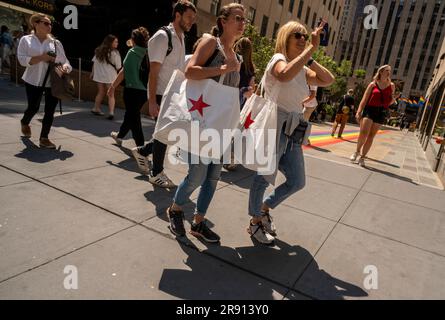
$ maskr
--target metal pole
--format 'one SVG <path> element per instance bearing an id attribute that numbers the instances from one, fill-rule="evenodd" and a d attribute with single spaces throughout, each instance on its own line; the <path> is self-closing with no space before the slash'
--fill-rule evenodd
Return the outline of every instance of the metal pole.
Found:
<path id="1" fill-rule="evenodd" d="M 82 77 L 82 60 L 80 56 L 79 58 L 79 66 L 78 71 L 79 75 L 78 84 L 78 98 L 77 102 L 81 102 L 81 93 Z"/>
<path id="2" fill-rule="evenodd" d="M 15 73 L 16 87 L 19 87 L 18 80 L 18 57 L 16 53 L 15 58 Z"/>

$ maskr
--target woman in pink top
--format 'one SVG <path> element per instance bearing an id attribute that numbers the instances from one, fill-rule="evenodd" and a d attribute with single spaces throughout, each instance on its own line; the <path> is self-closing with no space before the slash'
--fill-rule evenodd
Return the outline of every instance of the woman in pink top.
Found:
<path id="1" fill-rule="evenodd" d="M 357 120 L 360 124 L 360 133 L 356 152 L 352 155 L 350 159 L 352 162 L 356 162 L 359 156 L 358 164 L 363 167 L 365 166 L 365 159 L 372 146 L 375 137 L 385 120 L 386 113 L 385 111 L 393 104 L 400 95 L 395 96 L 395 92 L 396 88 L 394 84 L 391 80 L 391 66 L 385 65 L 378 69 L 377 73 L 374 77 L 374 81 L 369 84 L 364 94 L 356 115 Z"/>

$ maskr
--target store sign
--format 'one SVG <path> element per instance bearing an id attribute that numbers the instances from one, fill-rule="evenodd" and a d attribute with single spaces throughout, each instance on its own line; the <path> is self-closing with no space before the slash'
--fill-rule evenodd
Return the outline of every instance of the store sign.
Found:
<path id="1" fill-rule="evenodd" d="M 53 14 L 55 11 L 55 5 L 54 0 L 1 0 L 4 2 L 20 7 L 29 9 L 35 11 L 49 14 Z"/>

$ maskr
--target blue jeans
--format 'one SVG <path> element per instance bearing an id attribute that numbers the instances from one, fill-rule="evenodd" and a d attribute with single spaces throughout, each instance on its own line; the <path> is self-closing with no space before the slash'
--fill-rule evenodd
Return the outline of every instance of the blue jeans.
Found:
<path id="1" fill-rule="evenodd" d="M 201 187 L 198 199 L 196 212 L 201 215 L 205 216 L 215 192 L 221 173 L 223 165 L 210 163 L 209 165 L 203 164 L 189 164 L 189 171 L 187 176 L 179 186 L 174 199 L 174 203 L 179 206 L 183 206 L 188 202 L 191 195 L 200 185 Z"/>
<path id="2" fill-rule="evenodd" d="M 287 181 L 274 190 L 270 196 L 264 200 L 264 194 L 269 185 L 263 176 L 257 174 L 251 188 L 249 202 L 249 214 L 253 217 L 260 217 L 263 203 L 265 203 L 269 208 L 274 209 L 280 204 L 292 195 L 304 188 L 306 183 L 304 157 L 301 144 L 289 142 L 287 144 L 287 139 L 283 132 L 281 133 L 278 152 L 279 165 L 278 167 L 279 171 L 283 173 Z"/>

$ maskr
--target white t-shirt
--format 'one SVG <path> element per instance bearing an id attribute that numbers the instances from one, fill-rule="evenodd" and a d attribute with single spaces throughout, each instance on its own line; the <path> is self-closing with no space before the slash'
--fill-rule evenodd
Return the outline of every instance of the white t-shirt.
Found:
<path id="1" fill-rule="evenodd" d="M 168 48 L 168 34 L 163 30 L 157 31 L 148 43 L 148 51 L 150 62 L 156 62 L 161 63 L 161 67 L 158 79 L 156 95 L 163 95 L 165 90 L 174 71 L 178 69 L 184 72 L 185 66 L 185 52 L 184 35 L 182 35 L 182 39 L 179 38 L 172 24 L 168 26 L 172 34 L 172 45 L 173 49 L 170 54 L 166 56 Z"/>
<path id="2" fill-rule="evenodd" d="M 273 76 L 272 72 L 273 68 L 279 61 L 283 61 L 287 62 L 285 56 L 282 54 L 274 54 L 266 69 L 265 87 L 266 97 L 277 103 L 280 110 L 287 112 L 292 112 L 303 113 L 303 108 L 302 101 L 310 95 L 309 87 L 306 78 L 307 67 L 305 67 L 299 72 L 295 78 L 287 82 L 281 82 Z"/>
<path id="3" fill-rule="evenodd" d="M 61 64 L 68 69 L 68 73 L 72 71 L 72 67 L 66 56 L 62 43 L 58 40 L 55 40 L 49 37 L 44 41 L 42 42 L 33 34 L 21 37 L 17 51 L 17 56 L 20 64 L 26 68 L 22 78 L 25 82 L 34 86 L 42 86 L 49 64 L 45 62 L 41 62 L 36 64 L 30 65 L 30 60 L 34 57 L 50 51 L 58 53 L 55 62 Z M 48 77 L 46 84 L 47 88 L 51 86 L 51 77 Z"/>
<path id="4" fill-rule="evenodd" d="M 117 50 L 113 50 L 110 55 L 109 60 L 116 68 L 116 69 L 106 61 L 101 61 L 97 60 L 96 56 L 91 60 L 94 62 L 93 69 L 93 81 L 106 84 L 111 84 L 115 79 L 117 75 L 117 70 L 121 70 L 122 66 L 121 56 Z"/>

